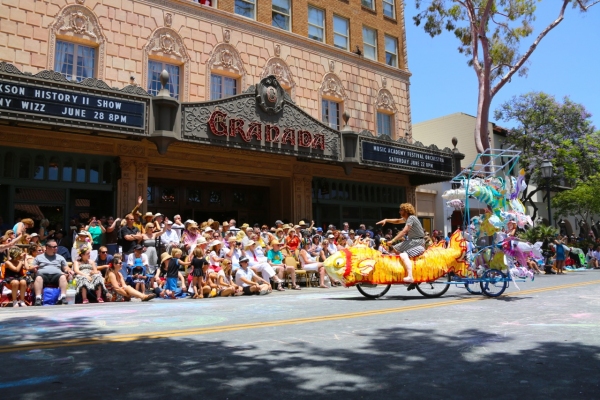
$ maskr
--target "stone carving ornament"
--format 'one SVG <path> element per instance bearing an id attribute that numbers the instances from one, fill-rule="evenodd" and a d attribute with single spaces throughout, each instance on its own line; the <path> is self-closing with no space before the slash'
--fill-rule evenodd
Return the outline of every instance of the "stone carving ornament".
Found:
<path id="1" fill-rule="evenodd" d="M 289 67 L 285 61 L 278 57 L 273 57 L 267 61 L 260 78 L 263 79 L 270 75 L 275 76 L 280 83 L 289 88 L 293 88 L 295 84 L 292 73 Z"/>
<path id="2" fill-rule="evenodd" d="M 395 113 L 397 110 L 396 104 L 390 91 L 383 88 L 379 90 L 376 102 L 376 108 L 390 111 Z"/>
<path id="3" fill-rule="evenodd" d="M 239 92 L 243 91 L 246 86 L 245 79 L 247 74 L 240 56 L 238 52 L 234 46 L 228 43 L 218 43 L 213 49 L 209 59 L 206 64 L 206 88 L 210 91 L 210 78 L 213 71 L 220 70 L 237 75 L 240 79 L 240 86 L 241 90 Z M 207 93 L 207 98 L 210 98 L 210 93 Z"/>
<path id="4" fill-rule="evenodd" d="M 284 91 L 283 89 L 274 75 L 270 75 L 263 79 L 256 86 L 256 100 L 261 109 L 268 114 L 273 115 L 278 113 L 282 110 L 284 102 Z"/>
<path id="5" fill-rule="evenodd" d="M 89 36 L 97 40 L 97 35 L 93 32 L 93 28 L 94 29 L 89 17 L 85 15 L 82 11 L 78 11 L 70 14 L 64 22 L 63 26 L 59 28 L 59 31 L 64 32 L 68 32 L 70 31 L 76 34 Z"/>
<path id="6" fill-rule="evenodd" d="M 337 98 L 343 100 L 348 100 L 341 80 L 336 74 L 332 73 L 327 73 L 324 78 L 320 90 L 321 94 Z"/>
<path id="7" fill-rule="evenodd" d="M 164 54 L 173 55 L 177 57 L 182 57 L 181 53 L 178 51 L 178 47 L 175 39 L 168 33 L 164 33 L 159 36 L 155 44 L 155 47 L 149 51 L 156 52 L 163 52 Z"/>
<path id="8" fill-rule="evenodd" d="M 166 27 L 171 27 L 172 25 L 172 14 L 170 13 L 166 13 L 164 17 L 164 22 Z"/>

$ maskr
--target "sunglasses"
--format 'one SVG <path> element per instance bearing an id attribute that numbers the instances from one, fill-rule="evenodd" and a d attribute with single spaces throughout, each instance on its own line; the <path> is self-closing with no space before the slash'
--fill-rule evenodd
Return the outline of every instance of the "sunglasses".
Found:
<path id="1" fill-rule="evenodd" d="M 108 251 L 102 251 L 99 253 L 104 254 L 108 253 L 106 252 Z"/>
<path id="2" fill-rule="evenodd" d="M 46 246 L 47 248 L 54 249 L 58 247 L 59 246 L 48 246 L 50 245 Z"/>

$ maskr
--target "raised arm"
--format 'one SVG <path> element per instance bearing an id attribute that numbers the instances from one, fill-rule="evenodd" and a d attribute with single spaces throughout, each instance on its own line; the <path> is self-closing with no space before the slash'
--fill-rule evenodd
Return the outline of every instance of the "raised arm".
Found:
<path id="1" fill-rule="evenodd" d="M 398 218 L 396 219 L 385 219 L 380 221 L 375 224 L 378 225 L 384 225 L 387 223 L 397 224 L 401 224 L 406 222 L 404 218 Z"/>

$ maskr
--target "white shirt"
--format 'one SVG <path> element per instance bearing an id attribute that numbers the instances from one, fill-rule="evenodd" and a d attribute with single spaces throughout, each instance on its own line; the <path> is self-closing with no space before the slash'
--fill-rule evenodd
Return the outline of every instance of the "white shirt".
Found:
<path id="1" fill-rule="evenodd" d="M 243 268 L 239 268 L 236 273 L 235 281 L 238 286 L 247 287 L 251 286 L 240 279 L 243 277 L 250 281 L 253 281 L 253 277 L 256 276 L 252 269 L 248 267 L 245 271 Z"/>
<path id="2" fill-rule="evenodd" d="M 161 236 L 161 241 L 166 245 L 172 243 L 179 243 L 180 239 L 178 232 L 173 229 L 164 232 Z"/>

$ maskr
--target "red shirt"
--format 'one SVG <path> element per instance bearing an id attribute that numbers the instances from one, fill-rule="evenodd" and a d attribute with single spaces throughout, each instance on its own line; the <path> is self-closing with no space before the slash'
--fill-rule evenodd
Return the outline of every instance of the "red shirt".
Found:
<path id="1" fill-rule="evenodd" d="M 300 240 L 298 236 L 296 236 L 292 237 L 294 238 L 288 239 L 286 243 L 291 251 L 294 251 L 298 249 L 300 242 Z"/>

